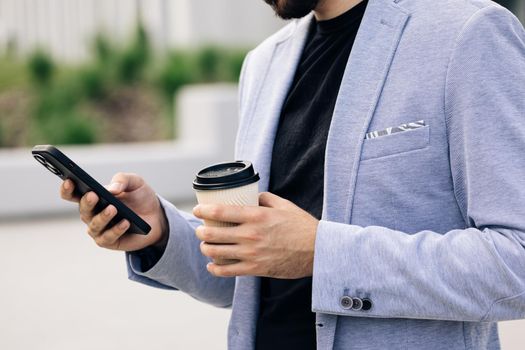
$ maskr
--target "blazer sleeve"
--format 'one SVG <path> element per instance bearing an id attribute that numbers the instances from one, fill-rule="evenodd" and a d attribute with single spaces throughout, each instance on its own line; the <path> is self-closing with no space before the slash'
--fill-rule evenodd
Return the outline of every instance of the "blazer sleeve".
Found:
<path id="1" fill-rule="evenodd" d="M 313 280 L 313 311 L 332 314 L 366 317 L 429 319 L 463 321 L 497 321 L 525 318 L 525 33 L 521 24 L 511 13 L 497 5 L 491 5 L 477 11 L 465 25 L 455 44 L 455 49 L 450 59 L 446 84 L 445 115 L 449 140 L 450 162 L 456 198 L 468 227 L 441 234 L 426 230 L 412 235 L 382 227 L 366 227 L 323 221 L 319 225 L 316 239 Z M 369 311 L 345 309 L 349 300 L 345 296 L 367 298 L 373 303 Z"/>
<path id="2" fill-rule="evenodd" d="M 168 243 L 162 257 L 150 268 L 146 272 L 143 267 L 144 263 L 140 255 L 135 253 L 126 253 L 128 276 L 131 280 L 155 287 L 165 289 L 180 290 L 201 301 L 220 307 L 230 307 L 232 303 L 235 285 L 235 278 L 228 278 L 214 277 L 207 271 L 206 264 L 211 261 L 200 253 L 200 242 L 195 235 L 195 229 L 203 223 L 194 216 L 179 210 L 169 202 L 159 197 L 168 219 L 170 229 Z M 239 90 L 239 115 L 243 116 L 242 109 L 245 105 L 245 91 L 244 87 L 247 83 L 245 78 L 250 54 L 248 54 L 243 63 L 240 75 Z"/>
<path id="3" fill-rule="evenodd" d="M 128 277 L 132 280 L 151 286 L 164 289 L 180 290 L 201 301 L 220 307 L 229 307 L 232 303 L 235 282 L 234 278 L 220 278 L 212 276 L 205 267 L 209 261 L 200 251 L 200 243 L 195 234 L 195 228 L 201 225 L 201 221 L 189 214 L 179 210 L 165 199 L 159 198 L 167 216 L 169 225 L 169 237 L 167 246 L 160 260 L 147 271 L 142 271 L 141 258 L 137 253 L 126 253 L 128 272 Z"/>

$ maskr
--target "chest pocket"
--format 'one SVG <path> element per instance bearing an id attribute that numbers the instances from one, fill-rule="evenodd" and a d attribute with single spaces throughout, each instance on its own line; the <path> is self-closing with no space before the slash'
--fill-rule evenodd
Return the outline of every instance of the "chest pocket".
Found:
<path id="1" fill-rule="evenodd" d="M 426 124 L 426 126 L 415 129 L 395 133 L 370 139 L 365 139 L 363 145 L 361 157 L 361 162 L 400 154 L 425 148 L 429 145 L 430 137 L 430 126 Z"/>

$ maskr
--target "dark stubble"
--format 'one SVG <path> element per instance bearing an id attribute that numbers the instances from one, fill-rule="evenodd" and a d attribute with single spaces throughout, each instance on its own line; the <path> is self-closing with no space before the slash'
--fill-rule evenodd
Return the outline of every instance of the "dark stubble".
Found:
<path id="1" fill-rule="evenodd" d="M 267 4 L 271 5 L 274 10 L 278 16 L 284 19 L 288 19 L 301 18 L 305 16 L 315 9 L 318 4 L 320 0 L 264 0 Z"/>

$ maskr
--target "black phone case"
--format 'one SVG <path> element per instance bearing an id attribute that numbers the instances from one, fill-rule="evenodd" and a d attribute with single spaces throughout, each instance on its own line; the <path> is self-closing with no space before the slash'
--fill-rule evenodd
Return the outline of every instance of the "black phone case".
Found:
<path id="1" fill-rule="evenodd" d="M 130 226 L 126 232 L 145 235 L 149 233 L 151 229 L 150 225 L 143 220 L 139 216 L 112 194 L 65 155 L 55 147 L 50 145 L 37 145 L 32 150 L 33 157 L 41 164 L 63 180 L 70 179 L 75 183 L 75 194 L 81 196 L 90 191 L 94 192 L 99 196 L 99 201 L 95 208 L 95 213 L 99 213 L 110 204 L 117 208 L 117 213 L 107 226 L 108 229 L 124 219 L 130 221 Z"/>

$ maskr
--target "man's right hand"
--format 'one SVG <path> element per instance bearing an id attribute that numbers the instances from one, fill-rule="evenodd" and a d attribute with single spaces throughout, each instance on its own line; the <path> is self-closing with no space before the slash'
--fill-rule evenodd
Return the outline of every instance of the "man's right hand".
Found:
<path id="1" fill-rule="evenodd" d="M 117 213 L 116 207 L 110 205 L 97 215 L 93 211 L 99 199 L 95 192 L 88 192 L 80 198 L 74 195 L 75 184 L 69 179 L 63 182 L 60 189 L 61 197 L 66 200 L 78 203 L 81 220 L 87 225 L 87 233 L 91 236 L 98 246 L 112 250 L 135 251 L 150 246 L 161 248 L 166 245 L 169 228 L 166 217 L 158 198 L 152 188 L 139 176 L 134 174 L 118 173 L 113 178 L 107 189 L 131 209 L 151 226 L 151 230 L 148 235 L 130 234 L 124 235 L 130 224 L 127 220 L 123 220 L 112 227 L 105 227 Z"/>

